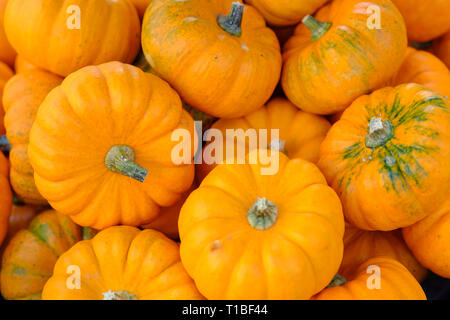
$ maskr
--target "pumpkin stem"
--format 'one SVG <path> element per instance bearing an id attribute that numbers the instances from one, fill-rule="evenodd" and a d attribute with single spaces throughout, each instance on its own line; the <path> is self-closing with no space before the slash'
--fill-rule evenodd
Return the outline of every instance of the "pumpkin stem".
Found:
<path id="1" fill-rule="evenodd" d="M 394 130 L 392 124 L 388 119 L 384 121 L 380 118 L 373 117 L 370 121 L 368 134 L 366 136 L 365 141 L 366 147 L 371 148 L 376 148 L 385 145 L 389 140 L 393 138 L 393 132 Z"/>
<path id="2" fill-rule="evenodd" d="M 312 16 L 310 15 L 306 15 L 303 19 L 302 21 L 308 28 L 311 32 L 311 41 L 316 41 L 319 39 L 331 28 L 332 24 L 331 22 L 322 22 L 316 19 Z"/>
<path id="3" fill-rule="evenodd" d="M 247 214 L 247 219 L 250 225 L 254 228 L 258 230 L 266 230 L 273 226 L 277 219 L 278 213 L 278 209 L 276 205 L 271 201 L 264 198 L 258 198 L 249 210 Z"/>
<path id="4" fill-rule="evenodd" d="M 3 135 L 1 136 L 0 137 L 0 151 L 5 153 L 9 153 L 11 151 L 12 147 L 6 136 L 7 135 Z"/>
<path id="5" fill-rule="evenodd" d="M 344 277 L 338 274 L 336 274 L 330 283 L 327 287 L 328 288 L 333 287 L 340 286 L 344 285 L 347 281 L 348 280 Z"/>
<path id="6" fill-rule="evenodd" d="M 125 145 L 116 145 L 112 146 L 106 155 L 105 160 L 105 164 L 108 169 L 114 172 L 127 176 L 140 182 L 144 182 L 144 181 L 148 174 L 148 170 L 135 163 L 135 154 L 134 150 L 130 147 Z"/>
<path id="7" fill-rule="evenodd" d="M 232 7 L 228 16 L 222 15 L 217 15 L 217 22 L 220 27 L 227 32 L 233 36 L 240 37 L 242 33 L 241 26 L 244 8 L 243 4 L 237 1 L 232 3 Z"/>
<path id="8" fill-rule="evenodd" d="M 116 291 L 109 290 L 108 292 L 102 293 L 103 297 L 103 300 L 137 300 L 137 298 L 135 295 L 128 292 L 124 290 Z"/>

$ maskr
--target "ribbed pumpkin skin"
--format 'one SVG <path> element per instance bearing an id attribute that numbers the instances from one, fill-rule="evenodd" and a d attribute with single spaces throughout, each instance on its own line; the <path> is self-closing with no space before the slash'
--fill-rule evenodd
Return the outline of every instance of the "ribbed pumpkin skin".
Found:
<path id="1" fill-rule="evenodd" d="M 203 181 L 199 188 L 191 193 L 182 208 L 179 220 L 181 259 L 187 271 L 194 280 L 200 292 L 209 299 L 308 299 L 327 285 L 337 271 L 342 258 L 344 223 L 340 201 L 334 191 L 327 185 L 324 177 L 315 165 L 302 159 L 288 159 L 283 153 L 279 153 L 279 171 L 274 175 L 262 175 L 260 170 L 264 167 L 258 159 L 255 164 L 244 164 L 240 165 L 226 164 L 217 165 Z M 274 224 L 266 230 L 255 229 L 249 222 L 247 216 L 248 212 L 258 199 L 266 198 L 278 207 L 278 216 Z M 252 151 L 247 159 L 247 163 L 256 154 Z"/>
<path id="2" fill-rule="evenodd" d="M 111 61 L 132 62 L 138 53 L 140 40 L 140 24 L 138 15 L 134 6 L 128 0 L 118 0 L 114 1 L 104 0 L 37 0 L 33 1 L 23 0 L 12 0 L 8 2 L 5 14 L 5 30 L 10 43 L 21 56 L 32 63 L 61 76 L 65 76 L 87 65 L 95 65 Z M 68 25 L 73 26 L 73 13 L 66 13 L 74 5 L 79 7 L 81 17 L 80 29 L 70 29 Z"/>
<path id="3" fill-rule="evenodd" d="M 13 72 L 7 65 L 0 61 L 0 98 L 3 94 L 4 87 L 7 82 L 14 74 Z M 5 113 L 4 110 L 3 105 L 0 101 L 0 135 L 2 135 L 6 133 L 5 127 L 4 124 L 4 117 Z"/>
<path id="4" fill-rule="evenodd" d="M 395 260 L 387 257 L 380 256 L 368 260 L 359 267 L 348 280 L 345 285 L 327 288 L 313 298 L 315 300 L 427 300 L 426 296 L 420 285 L 414 277 L 402 264 Z M 372 265 L 380 267 L 381 283 L 380 281 L 381 289 L 369 289 L 367 285 L 368 278 L 373 274 L 367 274 L 367 268 Z"/>
<path id="5" fill-rule="evenodd" d="M 449 69 L 450 67 L 450 32 L 447 32 L 444 36 L 437 40 L 433 42 L 433 50 L 436 55 L 446 64 Z"/>
<path id="6" fill-rule="evenodd" d="M 42 290 L 45 283 L 52 274 L 54 265 L 58 257 L 64 252 L 81 239 L 82 234 L 81 229 L 66 216 L 51 210 L 41 213 L 33 219 L 28 228 L 20 231 L 11 239 L 4 252 L 2 260 L 2 266 L 0 276 L 1 293 L 4 298 L 9 300 L 30 299 L 40 299 Z"/>
<path id="7" fill-rule="evenodd" d="M 369 259 L 378 256 L 386 256 L 398 261 L 404 265 L 414 276 L 419 282 L 425 279 L 428 271 L 420 265 L 406 245 L 404 241 L 400 230 L 388 232 L 376 231 L 365 231 L 354 227 L 346 223 L 344 238 L 344 256 L 338 273 L 345 277 L 350 277 L 360 265 Z"/>
<path id="8" fill-rule="evenodd" d="M 8 0 L 0 0 L 0 61 L 7 63 L 9 66 L 13 66 L 15 57 L 16 57 L 16 53 L 9 42 L 5 33 L 4 26 L 4 15 L 6 7 Z"/>
<path id="9" fill-rule="evenodd" d="M 450 12 L 450 2 L 446 0 L 429 0 L 425 1 L 421 0 L 392 0 L 402 14 L 404 18 L 407 27 L 409 40 L 415 42 L 426 42 L 434 39 L 442 35 L 446 32 L 450 30 L 450 19 L 448 19 Z"/>
<path id="10" fill-rule="evenodd" d="M 202 299 L 193 282 L 188 276 L 181 263 L 178 245 L 159 232 L 152 230 L 145 230 L 141 231 L 137 228 L 124 226 L 116 226 L 104 230 L 99 233 L 91 240 L 80 242 L 59 258 L 55 266 L 53 275 L 45 285 L 43 292 L 43 300 L 103 300 L 103 294 L 110 290 L 115 291 L 124 290 L 134 295 L 140 300 L 172 300 L 176 299 L 189 300 Z M 67 288 L 67 268 L 71 265 L 79 266 L 81 277 L 81 290 L 71 290 Z"/>
<path id="11" fill-rule="evenodd" d="M 234 0 L 224 0 L 210 1 L 206 0 L 188 1 L 153 0 L 144 17 L 142 33 L 142 44 L 144 53 L 151 66 L 160 76 L 171 84 L 181 96 L 184 101 L 200 110 L 216 117 L 231 118 L 243 116 L 250 113 L 263 105 L 271 96 L 278 82 L 281 70 L 281 56 L 279 44 L 274 32 L 265 26 L 265 21 L 255 8 L 246 5 L 243 14 L 241 37 L 234 36 L 217 25 L 217 15 L 228 15 Z"/>
<path id="12" fill-rule="evenodd" d="M 312 14 L 319 8 L 329 0 L 275 0 L 246 0 L 245 2 L 255 7 L 263 16 L 270 25 L 279 26 L 295 25 L 300 22 L 303 17 L 307 14 Z"/>
<path id="13" fill-rule="evenodd" d="M 37 69 L 42 70 L 44 70 L 43 69 L 36 66 L 25 59 L 22 56 L 18 55 L 17 54 L 14 64 L 14 68 L 16 73 L 22 73 L 28 71 Z"/>
<path id="14" fill-rule="evenodd" d="M 284 63 L 281 82 L 285 93 L 291 102 L 303 110 L 318 114 L 332 114 L 345 109 L 358 97 L 382 86 L 399 68 L 402 62 L 407 45 L 406 30 L 401 16 L 390 0 L 374 0 L 370 1 L 350 0 L 344 0 L 333 2 L 319 10 L 315 18 L 323 22 L 333 22 L 331 27 L 319 40 L 311 41 L 311 32 L 303 23 L 298 26 L 293 36 L 286 44 L 283 51 L 283 59 Z M 381 9 L 381 30 L 370 30 L 367 26 L 367 21 L 372 14 L 366 12 L 366 8 L 371 5 L 378 5 Z"/>
<path id="15" fill-rule="evenodd" d="M 450 250 L 449 246 L 450 236 L 450 201 L 448 201 L 440 210 L 415 224 L 410 227 L 403 229 L 403 236 L 408 246 L 414 254 L 418 261 L 423 265 L 435 273 L 445 278 L 450 278 Z"/>
<path id="16" fill-rule="evenodd" d="M 347 221 L 361 229 L 387 231 L 409 226 L 440 209 L 450 190 L 450 169 L 447 164 L 450 154 L 450 136 L 445 132 L 450 125 L 449 101 L 436 92 L 427 90 L 423 87 L 415 84 L 406 84 L 394 88 L 388 87 L 357 99 L 343 114 L 340 120 L 333 125 L 321 146 L 319 165 L 330 184 L 340 196 Z M 387 135 L 383 144 L 375 145 L 373 140 L 380 132 L 377 128 L 377 119 L 390 122 L 392 129 L 392 135 Z"/>
<path id="17" fill-rule="evenodd" d="M 63 79 L 58 76 L 42 70 L 31 70 L 15 75 L 9 80 L 4 89 L 3 99 L 3 103 L 6 114 L 5 117 L 5 124 L 8 140 L 12 147 L 10 154 L 10 178 L 12 187 L 19 199 L 28 204 L 46 204 L 47 202 L 40 194 L 37 189 L 34 182 L 33 170 L 28 158 L 28 144 L 30 131 L 40 105 L 50 91 L 61 83 Z"/>
<path id="18" fill-rule="evenodd" d="M 133 66 L 116 62 L 99 65 L 86 67 L 70 75 L 48 95 L 40 107 L 30 135 L 29 157 L 35 173 L 36 186 L 45 199 L 59 212 L 70 215 L 75 222 L 81 225 L 100 229 L 119 224 L 138 226 L 153 220 L 159 213 L 159 206 L 171 206 L 188 190 L 194 180 L 194 164 L 176 164 L 172 161 L 172 151 L 179 142 L 170 140 L 175 129 L 185 129 L 190 134 L 192 157 L 195 153 L 194 143 L 195 139 L 193 119 L 183 110 L 179 96 L 166 82 Z M 136 163 L 149 171 L 143 183 L 108 169 L 104 160 L 111 148 L 118 145 L 126 145 L 134 150 Z"/>
<path id="19" fill-rule="evenodd" d="M 317 162 L 319 155 L 319 148 L 328 131 L 331 126 L 327 120 L 323 117 L 308 113 L 300 110 L 287 100 L 282 98 L 273 98 L 266 106 L 259 109 L 245 117 L 232 119 L 220 119 L 210 128 L 220 130 L 226 142 L 221 144 L 223 154 L 223 158 L 220 163 L 224 162 L 226 158 L 226 145 L 234 145 L 234 163 L 238 163 L 237 158 L 237 153 L 238 147 L 244 147 L 247 153 L 250 151 L 249 146 L 249 138 L 238 136 L 237 139 L 233 136 L 226 135 L 226 129 L 243 129 L 244 132 L 250 129 L 255 129 L 258 137 L 257 147 L 263 148 L 266 141 L 259 141 L 260 128 L 267 130 L 267 148 L 272 141 L 271 129 L 279 129 L 279 138 L 284 145 L 283 152 L 291 158 L 301 158 L 313 162 Z M 198 182 L 201 182 L 204 178 L 217 164 L 209 164 L 204 161 L 196 167 L 196 177 Z M 205 151 L 211 143 L 207 143 L 204 148 Z M 211 133 L 207 136 L 210 140 Z"/>
<path id="20" fill-rule="evenodd" d="M 8 176 L 9 174 L 9 166 L 8 161 L 0 151 L 0 246 L 3 241 L 6 235 L 8 227 L 8 220 L 11 212 L 12 200 L 12 193 L 10 188 Z"/>
<path id="21" fill-rule="evenodd" d="M 405 58 L 401 67 L 397 74 L 394 76 L 389 85 L 395 86 L 406 83 L 416 83 L 422 85 L 428 89 L 436 91 L 447 97 L 450 97 L 450 72 L 446 65 L 432 54 L 428 52 L 419 50 L 409 47 L 407 50 Z"/>

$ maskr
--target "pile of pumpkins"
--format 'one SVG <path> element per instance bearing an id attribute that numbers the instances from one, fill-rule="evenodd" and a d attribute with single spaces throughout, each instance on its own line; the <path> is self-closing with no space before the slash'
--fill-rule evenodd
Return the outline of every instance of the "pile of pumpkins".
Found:
<path id="1" fill-rule="evenodd" d="M 420 284 L 429 271 L 450 279 L 450 99 L 450 1 L 428 0 L 93 0 L 0 0 L 0 137 L 0 191 L 1 295 L 6 299 L 367 299 L 427 299 Z M 259 156 L 262 149 L 271 148 L 261 140 L 253 150 L 245 136 L 213 142 L 208 129 L 199 145 L 194 121 L 224 134 L 230 129 L 279 129 L 279 148 L 273 151 L 280 164 L 275 175 L 261 174 L 267 165 Z M 193 163 L 194 153 L 213 144 L 224 150 L 227 145 L 243 145 L 247 153 L 213 163 Z M 179 142 L 172 138 L 179 128 L 191 134 L 186 144 L 193 151 L 179 163 L 173 162 L 173 151 Z"/>

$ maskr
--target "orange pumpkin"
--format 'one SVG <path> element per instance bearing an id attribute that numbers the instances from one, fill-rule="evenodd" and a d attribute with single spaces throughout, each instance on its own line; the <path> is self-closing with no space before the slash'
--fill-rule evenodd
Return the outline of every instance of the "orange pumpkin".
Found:
<path id="1" fill-rule="evenodd" d="M 449 32 L 444 35 L 444 36 L 433 42 L 433 52 L 446 64 L 449 69 L 450 67 L 450 32 Z"/>
<path id="2" fill-rule="evenodd" d="M 315 300 L 426 300 L 426 296 L 420 285 L 414 277 L 402 264 L 395 260 L 387 257 L 379 256 L 368 260 L 359 266 L 357 270 L 350 275 L 348 279 L 338 275 L 329 286 L 313 298 Z"/>
<path id="3" fill-rule="evenodd" d="M 11 212 L 12 200 L 12 195 L 9 183 L 8 176 L 9 166 L 8 161 L 0 151 L 0 246 L 3 241 L 6 235 L 8 226 L 8 220 Z"/>
<path id="4" fill-rule="evenodd" d="M 96 66 L 86 67 L 68 76 L 61 85 L 50 92 L 40 107 L 31 131 L 28 153 L 34 171 L 35 183 L 40 193 L 59 212 L 69 215 L 78 224 L 100 229 L 119 224 L 138 226 L 152 221 L 159 215 L 159 208 L 173 205 L 190 187 L 194 178 L 193 156 L 195 152 L 194 141 L 196 141 L 193 120 L 183 108 L 179 96 L 166 82 L 133 66 L 117 62 L 112 62 Z M 190 135 L 183 138 L 183 146 L 189 147 L 193 151 L 184 150 L 179 159 L 176 150 L 180 143 L 171 139 L 174 131 Z"/>
<path id="5" fill-rule="evenodd" d="M 35 65 L 59 75 L 65 76 L 87 65 L 94 65 L 116 60 L 129 63 L 133 61 L 139 51 L 140 37 L 140 23 L 135 7 L 127 0 L 98 0 L 94 1 L 86 0 L 33 0 L 9 0 L 5 14 L 5 26 L 6 34 L 11 44 L 22 57 Z"/>
<path id="6" fill-rule="evenodd" d="M 352 0 L 333 1 L 333 2 L 319 10 L 315 19 L 311 16 L 306 16 L 296 30 L 293 37 L 286 43 L 283 54 L 284 66 L 281 80 L 284 91 L 289 99 L 298 107 L 306 111 L 318 114 L 332 114 L 345 109 L 358 97 L 380 87 L 389 80 L 401 65 L 407 45 L 406 30 L 401 15 L 390 0 L 374 0 L 370 1 Z M 372 14 L 366 9 L 374 4 L 381 8 L 381 22 L 380 29 L 370 29 L 367 24 Z"/>
<path id="7" fill-rule="evenodd" d="M 4 26 L 4 16 L 6 7 L 8 0 L 0 0 L 0 61 L 1 61 L 9 65 L 9 66 L 13 66 L 16 53 L 9 42 L 5 33 Z"/>
<path id="8" fill-rule="evenodd" d="M 440 276 L 450 279 L 450 250 L 449 246 L 450 236 L 450 201 L 447 201 L 445 205 L 440 209 L 426 218 L 411 226 L 403 229 L 403 236 L 408 246 L 414 254 L 418 261 L 424 266 Z"/>
<path id="9" fill-rule="evenodd" d="M 294 25 L 298 24 L 305 15 L 314 13 L 319 8 L 329 0 L 300 0 L 302 1 L 294 0 L 246 0 L 246 2 L 258 9 L 269 24 L 277 26 L 281 26 Z"/>
<path id="10" fill-rule="evenodd" d="M 19 55 L 17 55 L 15 60 L 14 67 L 16 73 L 22 73 L 31 70 L 39 69 L 40 70 L 44 70 L 40 68 L 26 60 L 21 56 Z"/>
<path id="11" fill-rule="evenodd" d="M 249 145 L 251 138 L 249 138 L 253 129 L 257 140 L 254 148 L 267 148 L 274 147 L 283 152 L 291 158 L 301 158 L 313 162 L 317 162 L 319 155 L 319 148 L 329 129 L 330 125 L 328 121 L 322 117 L 299 110 L 291 103 L 288 100 L 280 98 L 274 98 L 266 106 L 261 108 L 245 117 L 233 119 L 221 119 L 214 123 L 211 129 L 206 135 L 206 141 L 214 140 L 205 145 L 203 155 L 205 158 L 202 163 L 196 166 L 196 173 L 197 181 L 202 181 L 207 174 L 215 167 L 217 163 L 223 163 L 227 156 L 226 146 L 234 145 L 234 156 L 232 156 L 232 163 L 238 163 L 238 157 L 243 158 L 245 154 L 252 150 Z M 222 157 L 211 164 L 209 158 L 210 150 L 213 146 L 217 149 L 222 150 Z M 216 141 L 214 137 L 217 132 L 218 129 L 226 141 L 224 142 Z M 239 135 L 227 135 L 227 130 L 241 130 L 245 130 Z M 272 137 L 272 130 L 278 130 L 278 138 Z M 239 157 L 239 148 L 246 151 Z M 267 142 L 263 133 L 262 129 L 267 131 Z M 245 133 L 249 133 L 248 137 Z"/>
<path id="12" fill-rule="evenodd" d="M 345 277 L 350 277 L 362 263 L 371 258 L 378 256 L 385 256 L 396 260 L 403 264 L 419 282 L 425 279 L 428 271 L 420 265 L 406 245 L 401 234 L 401 230 L 397 230 L 389 232 L 375 231 L 365 231 L 354 227 L 346 223 L 344 238 L 344 256 L 339 270 L 339 274 Z"/>
<path id="13" fill-rule="evenodd" d="M 4 87 L 6 83 L 14 74 L 13 72 L 7 65 L 0 61 L 0 98 L 3 94 Z M 4 135 L 6 133 L 4 125 L 4 110 L 3 105 L 0 100 L 0 135 Z"/>
<path id="14" fill-rule="evenodd" d="M 226 0 L 211 1 L 207 0 L 191 1 L 153 0 L 148 8 L 143 22 L 142 37 L 142 46 L 146 58 L 155 72 L 172 85 L 180 94 L 184 101 L 200 110 L 216 117 L 231 118 L 247 115 L 261 106 L 270 98 L 278 82 L 281 69 L 281 56 L 279 44 L 274 32 L 265 26 L 265 22 L 257 10 L 250 6 L 243 6 L 240 1 Z"/>
<path id="15" fill-rule="evenodd" d="M 450 30 L 450 19 L 448 19 L 450 12 L 450 2 L 446 0 L 429 0 L 425 1 L 421 0 L 392 0 L 403 16 L 407 27 L 408 35 L 409 40 L 415 42 L 426 42 L 434 39 L 442 35 L 446 32 Z"/>
<path id="16" fill-rule="evenodd" d="M 55 266 L 53 275 L 45 285 L 42 296 L 44 300 L 149 300 L 180 299 L 185 300 L 202 299 L 193 282 L 189 277 L 181 264 L 178 245 L 159 232 L 152 230 L 145 230 L 141 231 L 137 228 L 125 226 L 115 226 L 102 231 L 91 240 L 79 242 L 59 258 Z M 68 278 L 67 270 L 72 266 L 77 266 L 81 277 L 78 289 L 67 288 Z"/>
<path id="17" fill-rule="evenodd" d="M 330 184 L 340 196 L 347 221 L 360 229 L 388 231 L 409 226 L 440 209 L 450 190 L 450 168 L 447 163 L 450 156 L 450 136 L 445 132 L 450 125 L 450 102 L 437 92 L 428 90 L 418 84 L 405 84 L 394 88 L 388 87 L 357 99 L 343 114 L 340 120 L 333 125 L 321 146 L 319 165 Z"/>
<path id="18" fill-rule="evenodd" d="M 31 300 L 40 299 L 42 290 L 45 283 L 52 274 L 53 268 L 58 257 L 78 241 L 82 239 L 82 230 L 67 217 L 52 210 L 41 212 L 32 220 L 27 229 L 23 229 L 16 233 L 9 242 L 3 254 L 0 276 L 1 293 L 4 298 L 10 300 L 33 299 Z"/>
<path id="19" fill-rule="evenodd" d="M 314 164 L 302 159 L 291 159 L 279 152 L 273 152 L 266 163 L 260 155 L 267 151 L 261 149 L 249 153 L 245 164 L 222 164 L 213 169 L 203 181 L 199 188 L 192 192 L 181 209 L 179 220 L 181 259 L 187 271 L 194 280 L 200 292 L 208 299 L 308 299 L 327 285 L 337 271 L 342 258 L 344 223 L 340 201 L 334 191 L 328 186 L 322 174 Z M 267 162 L 272 165 L 278 161 L 279 165 L 272 175 L 265 171 Z"/>
<path id="20" fill-rule="evenodd" d="M 152 1 L 153 0 L 131 0 L 131 1 L 134 5 L 136 8 L 140 18 L 142 19 L 144 15 L 147 8 Z"/>
<path id="21" fill-rule="evenodd" d="M 42 70 L 31 70 L 15 75 L 9 80 L 4 89 L 3 99 L 3 103 L 6 114 L 5 117 L 5 125 L 7 133 L 7 137 L 12 147 L 10 154 L 10 178 L 12 187 L 16 194 L 17 198 L 26 203 L 33 204 L 46 204 L 47 202 L 39 193 L 34 183 L 33 170 L 28 158 L 28 144 L 30 131 L 40 105 L 50 91 L 61 83 L 63 79 L 58 76 Z"/>

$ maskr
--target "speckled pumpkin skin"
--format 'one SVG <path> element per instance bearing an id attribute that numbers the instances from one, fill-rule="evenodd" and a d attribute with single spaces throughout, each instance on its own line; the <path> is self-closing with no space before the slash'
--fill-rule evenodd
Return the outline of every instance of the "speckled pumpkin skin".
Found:
<path id="1" fill-rule="evenodd" d="M 59 85 L 63 79 L 58 76 L 43 70 L 29 70 L 16 75 L 9 80 L 4 89 L 3 100 L 4 108 L 6 112 L 5 119 L 5 125 L 7 133 L 7 137 L 12 147 L 10 154 L 10 165 L 11 163 L 10 178 L 12 187 L 16 194 L 17 198 L 26 203 L 31 204 L 46 204 L 47 200 L 43 198 L 37 189 L 34 180 L 34 171 L 28 159 L 28 146 L 30 131 L 33 124 L 40 105 L 51 90 Z"/>
<path id="2" fill-rule="evenodd" d="M 124 290 L 135 296 L 137 300 L 196 300 L 203 299 L 181 264 L 179 250 L 179 246 L 161 233 L 153 230 L 141 230 L 137 228 L 125 226 L 114 226 L 99 232 L 92 240 L 82 241 L 78 243 L 59 258 L 55 266 L 53 275 L 45 285 L 42 296 L 44 300 L 102 300 L 105 292 Z M 80 267 L 81 285 L 79 290 L 71 290 L 67 288 L 67 268 L 71 265 L 76 265 Z"/>
<path id="3" fill-rule="evenodd" d="M 427 300 L 426 296 L 418 281 L 414 277 L 400 262 L 388 257 L 379 256 L 368 260 L 361 264 L 357 270 L 348 278 L 348 282 L 343 285 L 331 287 L 325 289 L 313 298 L 313 300 Z M 368 274 L 367 270 L 369 266 L 378 266 L 380 269 L 380 289 L 369 289 L 367 284 L 368 278 L 373 274 Z"/>
<path id="4" fill-rule="evenodd" d="M 54 266 L 58 257 L 78 241 L 82 239 L 82 230 L 66 216 L 51 210 L 41 213 L 33 219 L 27 229 L 21 230 L 11 239 L 4 252 L 2 259 L 2 265 L 0 275 L 1 294 L 7 300 L 40 299 L 42 290 L 45 283 L 52 274 Z"/>
<path id="5" fill-rule="evenodd" d="M 223 0 L 211 1 L 207 0 L 187 1 L 153 0 L 148 8 L 144 17 L 142 33 L 142 44 L 144 53 L 152 68 L 176 90 L 185 102 L 204 112 L 217 117 L 232 118 L 246 115 L 262 106 L 271 96 L 278 82 L 281 70 L 281 56 L 279 43 L 274 32 L 265 25 L 265 21 L 255 8 L 246 5 L 243 14 L 241 37 L 234 36 L 219 27 L 216 20 L 218 14 L 227 15 L 234 0 Z"/>
<path id="6" fill-rule="evenodd" d="M 312 14 L 319 8 L 329 0 L 245 0 L 245 2 L 255 7 L 263 16 L 268 23 L 269 24 L 275 26 L 286 26 L 298 24 L 306 14 Z"/>
<path id="7" fill-rule="evenodd" d="M 411 226 L 403 229 L 403 236 L 407 244 L 420 263 L 424 266 L 442 277 L 450 279 L 450 249 L 449 245 L 450 241 L 450 201 L 447 201 L 440 210 L 430 215 L 426 218 Z"/>
<path id="8" fill-rule="evenodd" d="M 331 186 L 337 191 L 342 201 L 346 218 L 351 223 L 360 229 L 387 231 L 409 226 L 440 209 L 447 197 L 450 189 L 450 168 L 447 163 L 450 156 L 450 137 L 446 131 L 450 126 L 450 109 L 449 101 L 437 92 L 428 90 L 417 84 L 406 84 L 394 88 L 388 87 L 357 99 L 343 114 L 340 120 L 333 125 L 321 146 L 319 165 Z M 369 123 L 373 118 L 391 122 L 393 130 L 392 137 L 383 144 L 370 148 L 366 140 L 369 135 Z"/>
<path id="9" fill-rule="evenodd" d="M 286 44 L 283 51 L 283 59 L 284 63 L 281 82 L 285 93 L 291 102 L 303 110 L 318 114 L 332 114 L 345 109 L 358 97 L 380 87 L 389 80 L 401 65 L 407 45 L 406 29 L 401 15 L 389 0 L 374 0 L 370 1 L 350 0 L 344 0 L 333 2 L 319 10 L 315 18 L 323 22 L 333 22 L 331 27 L 319 40 L 311 41 L 311 32 L 303 23 L 298 26 L 293 36 Z M 369 5 L 378 5 L 381 9 L 381 29 L 370 30 L 367 26 L 367 21 L 371 15 L 365 11 Z"/>
<path id="10" fill-rule="evenodd" d="M 449 69 L 450 67 L 450 32 L 447 32 L 444 36 L 440 38 L 433 42 L 433 52 L 446 64 Z"/>
<path id="11" fill-rule="evenodd" d="M 9 165 L 8 161 L 0 151 L 0 246 L 3 241 L 6 235 L 8 227 L 8 220 L 11 212 L 12 200 L 12 193 L 10 188 L 8 176 L 9 176 Z"/>

